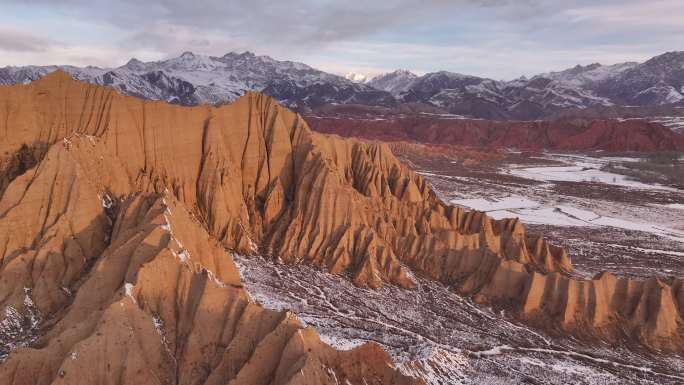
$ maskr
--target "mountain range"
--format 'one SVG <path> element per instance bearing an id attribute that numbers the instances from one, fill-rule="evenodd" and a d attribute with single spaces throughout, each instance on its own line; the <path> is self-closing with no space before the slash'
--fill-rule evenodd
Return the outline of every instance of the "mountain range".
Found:
<path id="1" fill-rule="evenodd" d="M 579 65 L 562 71 L 545 73 L 528 78 L 523 77 L 510 81 L 502 81 L 442 71 L 419 76 L 402 70 L 377 77 L 369 82 L 370 86 L 390 92 L 401 102 L 419 102 L 442 108 L 448 112 L 490 119 L 534 119 L 544 117 L 565 109 L 595 107 L 681 105 L 684 98 L 684 52 L 669 52 L 642 63 L 629 62 L 612 65 L 603 65 L 596 63 L 584 66 Z"/>
<path id="2" fill-rule="evenodd" d="M 218 104 L 231 102 L 248 91 L 259 91 L 300 112 L 311 112 L 325 105 L 348 104 L 389 107 L 417 103 L 448 113 L 495 120 L 528 120 L 545 118 L 566 110 L 623 106 L 684 106 L 684 52 L 668 52 L 641 63 L 629 62 L 611 65 L 593 64 L 506 81 L 442 71 L 428 73 L 420 76 L 406 70 L 399 70 L 367 80 L 363 75 L 351 73 L 344 77 L 324 72 L 302 63 L 281 61 L 247 52 L 240 53 L 232 52 L 220 57 L 186 53 L 163 61 L 143 62 L 135 58 L 117 68 L 54 66 L 5 67 L 0 69 L 0 84 L 15 84 L 33 81 L 59 68 L 80 80 L 113 87 L 125 94 L 151 100 L 162 100 L 181 105 Z"/>
<path id="3" fill-rule="evenodd" d="M 218 104 L 232 102 L 249 91 L 260 91 L 275 98 L 291 108 L 304 109 L 330 103 L 346 103 L 380 105 L 390 105 L 397 103 L 389 93 L 377 90 L 367 85 L 355 83 L 342 77 L 317 70 L 305 64 L 288 61 L 278 61 L 266 56 L 258 56 L 250 52 L 238 53 L 232 52 L 220 57 L 197 55 L 187 51 L 178 57 L 156 62 L 143 62 L 134 58 L 121 67 L 108 69 L 95 67 L 49 66 L 6 67 L 0 70 L 0 84 L 8 85 L 30 82 L 58 69 L 62 69 L 76 79 L 100 85 L 111 86 L 124 94 L 150 100 L 161 100 L 181 105 Z"/>

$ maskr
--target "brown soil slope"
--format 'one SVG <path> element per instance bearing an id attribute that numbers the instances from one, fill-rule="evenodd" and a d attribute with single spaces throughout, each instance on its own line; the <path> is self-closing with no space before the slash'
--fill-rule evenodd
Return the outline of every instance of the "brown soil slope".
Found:
<path id="1" fill-rule="evenodd" d="M 600 337 L 611 341 L 632 340 L 657 349 L 683 350 L 684 285 L 679 281 L 669 284 L 656 280 L 636 282 L 605 275 L 591 281 L 576 281 L 561 274 L 572 269 L 565 251 L 527 233 L 517 219 L 495 221 L 485 215 L 448 206 L 437 199 L 424 180 L 401 164 L 383 144 L 369 144 L 312 133 L 300 118 L 263 95 L 249 94 L 230 106 L 185 108 L 121 96 L 111 89 L 83 84 L 57 72 L 31 84 L 0 89 L 0 192 L 0 309 L 10 306 L 23 314 L 41 314 L 41 336 L 30 349 L 19 349 L 0 365 L 0 383 L 92 383 L 113 375 L 123 383 L 144 383 L 153 378 L 162 383 L 329 383 L 333 375 L 356 383 L 372 378 L 375 384 L 409 382 L 390 369 L 387 356 L 373 345 L 342 353 L 331 350 L 287 315 L 266 311 L 248 302 L 227 250 L 274 255 L 289 263 L 312 263 L 336 273 L 349 273 L 357 284 L 377 287 L 387 282 L 412 287 L 412 269 L 451 285 L 482 302 L 508 309 L 531 322 L 589 338 Z M 85 376 L 85 368 L 97 368 L 90 378 Z"/>

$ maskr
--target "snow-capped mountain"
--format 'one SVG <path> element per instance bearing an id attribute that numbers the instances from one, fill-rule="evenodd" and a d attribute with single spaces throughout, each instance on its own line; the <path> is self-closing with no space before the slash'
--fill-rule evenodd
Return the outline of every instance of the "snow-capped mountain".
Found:
<path id="1" fill-rule="evenodd" d="M 681 102 L 684 97 L 684 51 L 670 52 L 657 56 L 624 71 L 596 87 L 596 92 L 612 99 L 616 104 L 635 105 L 661 105 Z"/>
<path id="2" fill-rule="evenodd" d="M 375 88 L 389 92 L 396 96 L 408 90 L 413 81 L 419 76 L 407 70 L 400 69 L 393 72 L 379 75 L 370 80 L 368 84 Z"/>
<path id="3" fill-rule="evenodd" d="M 220 57 L 201 55 L 186 52 L 177 57 L 155 62 L 143 62 L 135 58 L 119 68 L 105 69 L 92 67 L 82 68 L 68 66 L 24 67 L 7 67 L 0 69 L 0 84 L 23 83 L 34 80 L 60 67 L 77 79 L 114 87 L 123 93 L 147 99 L 162 100 L 187 105 L 231 102 L 248 91 L 258 91 L 266 93 L 292 108 L 306 109 L 329 103 L 362 103 L 376 105 L 393 105 L 395 101 L 390 94 L 349 80 L 343 77 L 317 70 L 305 64 L 289 61 L 279 61 L 266 56 L 258 56 L 250 52 L 237 53 L 232 52 Z"/>
<path id="4" fill-rule="evenodd" d="M 287 106 L 304 112 L 328 104 L 359 104 L 377 106 L 393 106 L 399 103 L 423 103 L 450 113 L 490 119 L 537 119 L 549 116 L 566 109 L 585 109 L 589 107 L 684 105 L 684 52 L 669 52 L 642 63 L 629 62 L 611 65 L 591 64 L 584 66 L 579 65 L 562 71 L 539 74 L 530 78 L 523 77 L 509 81 L 502 81 L 444 71 L 434 72 L 419 76 L 406 70 L 399 70 L 378 76 L 370 80 L 361 74 L 350 73 L 345 77 L 323 72 L 302 63 L 275 60 L 267 56 L 258 56 L 250 52 L 232 52 L 220 57 L 186 53 L 163 61 L 145 62 L 135 59 L 118 68 L 106 69 L 94 67 L 48 66 L 0 67 L 0 85 L 30 82 L 58 68 L 65 70 L 77 79 L 114 87 L 123 93 L 147 99 L 160 100 L 187 105 L 230 102 L 248 91 L 260 91 L 272 96 Z"/>
<path id="5" fill-rule="evenodd" d="M 537 119 L 568 108 L 583 109 L 589 107 L 606 107 L 616 105 L 631 105 L 648 106 L 684 103 L 684 52 L 671 52 L 653 58 L 643 63 L 628 62 L 611 65 L 592 64 L 584 66 L 579 65 L 562 71 L 546 73 L 527 78 L 523 77 L 510 81 L 501 81 L 443 71 L 417 76 L 409 72 L 400 70 L 374 78 L 368 84 L 374 87 L 391 93 L 401 102 L 421 102 L 440 108 L 452 113 L 492 119 Z"/>
<path id="6" fill-rule="evenodd" d="M 578 65 L 569 69 L 557 72 L 552 72 L 538 75 L 535 77 L 550 79 L 569 86 L 574 86 L 587 88 L 591 88 L 604 81 L 614 78 L 625 71 L 639 65 L 639 63 L 633 62 L 627 62 L 611 65 L 602 65 L 599 63 L 595 63 L 584 66 Z"/>
<path id="7" fill-rule="evenodd" d="M 349 72 L 344 76 L 346 79 L 351 81 L 355 83 L 365 83 L 369 80 L 367 76 L 366 75 L 354 72 Z"/>
<path id="8" fill-rule="evenodd" d="M 609 101 L 585 91 L 581 88 L 543 77 L 535 77 L 531 79 L 522 78 L 507 82 L 443 71 L 439 71 L 411 79 L 407 77 L 399 78 L 405 82 L 399 87 L 391 88 L 387 86 L 382 89 L 390 90 L 401 102 L 422 102 L 441 108 L 451 113 L 466 115 L 490 119 L 535 119 L 549 111 L 553 111 L 564 108 L 583 107 L 594 105 L 608 105 Z M 371 85 L 378 84 L 372 81 Z"/>
<path id="9" fill-rule="evenodd" d="M 684 52 L 669 52 L 653 58 L 643 63 L 628 62 L 607 66 L 596 64 L 582 67 L 578 66 L 564 71 L 540 75 L 534 77 L 551 79 L 553 83 L 568 88 L 574 88 L 591 97 L 604 100 L 604 105 L 625 105 L 648 106 L 665 105 L 679 103 L 684 99 L 684 59 Z"/>
<path id="10" fill-rule="evenodd" d="M 76 80 L 86 80 L 94 78 L 108 71 L 105 69 L 90 66 L 86 67 L 64 66 L 52 66 L 33 66 L 15 67 L 11 66 L 0 68 L 0 85 L 8 85 L 26 83 L 36 80 L 47 74 L 52 72 L 58 69 L 62 69 L 72 75 Z"/>

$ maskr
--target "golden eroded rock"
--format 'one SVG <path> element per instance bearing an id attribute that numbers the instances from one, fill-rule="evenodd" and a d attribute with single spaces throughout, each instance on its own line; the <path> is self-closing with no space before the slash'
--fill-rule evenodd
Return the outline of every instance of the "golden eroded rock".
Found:
<path id="1" fill-rule="evenodd" d="M 240 282 L 239 274 L 228 253 L 170 193 L 123 193 L 114 199 L 103 186 L 133 189 L 133 182 L 107 154 L 103 145 L 93 138 L 75 137 L 52 146 L 38 167 L 16 178 L 2 196 L 2 225 L 15 228 L 3 228 L 4 250 L 0 288 L 3 294 L 3 304 L 24 312 L 30 307 L 45 319 L 39 337 L 32 346 L 16 349 L 0 366 L 0 384 L 82 384 L 107 383 L 136 384 L 333 384 L 343 380 L 355 384 L 417 384 L 422 382 L 401 375 L 392 367 L 390 358 L 378 345 L 370 344 L 348 351 L 337 351 L 320 341 L 314 330 L 303 327 L 291 313 L 266 310 L 250 301 Z M 101 157 L 109 162 L 90 162 Z"/>
<path id="2" fill-rule="evenodd" d="M 244 253 L 260 252 L 277 255 L 287 262 L 307 262 L 338 272 L 351 271 L 357 284 L 377 287 L 388 281 L 409 288 L 413 283 L 406 265 L 424 270 L 445 280 L 456 279 L 461 272 L 452 268 L 454 264 L 476 266 L 486 257 L 513 259 L 542 272 L 571 270 L 570 262 L 563 250 L 549 245 L 543 239 L 528 239 L 521 224 L 514 220 L 495 221 L 482 214 L 449 207 L 439 201 L 423 179 L 398 162 L 385 145 L 365 143 L 312 133 L 299 117 L 263 95 L 251 93 L 230 105 L 216 108 L 204 106 L 190 108 L 140 100 L 120 95 L 111 89 L 77 82 L 59 70 L 32 84 L 5 88 L 0 101 L 6 108 L 0 111 L 3 136 L 0 151 L 9 155 L 2 162 L 10 164 L 11 157 L 27 145 L 34 151 L 76 134 L 100 138 L 108 158 L 117 158 L 135 191 L 170 191 L 200 219 L 206 229 L 229 249 Z M 118 186 L 106 186 L 117 195 L 123 190 Z"/>

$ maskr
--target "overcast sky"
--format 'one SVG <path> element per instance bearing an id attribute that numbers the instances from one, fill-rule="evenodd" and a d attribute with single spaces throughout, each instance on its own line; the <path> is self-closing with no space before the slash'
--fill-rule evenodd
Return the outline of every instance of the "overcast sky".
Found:
<path id="1" fill-rule="evenodd" d="M 667 51 L 684 50 L 684 0 L 436 0 L 428 1 L 386 0 L 341 1 L 321 0 L 281 1 L 275 0 L 107 0 L 0 0 L 0 65 L 55 64 L 94 65 L 108 67 L 122 65 L 132 57 L 147 61 L 167 58 L 185 51 L 220 56 L 230 51 L 251 51 L 283 60 L 301 61 L 320 69 L 340 74 L 355 72 L 371 75 L 404 67 L 419 73 L 442 70 L 502 79 L 508 79 L 595 62 L 610 64 L 626 61 L 641 61 Z"/>

